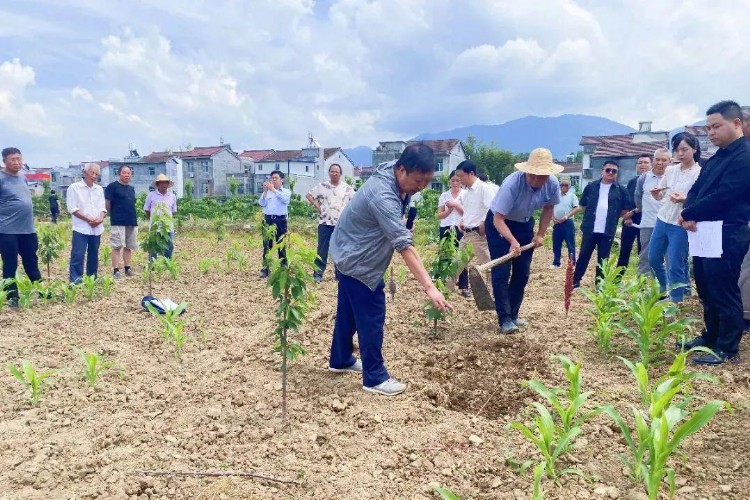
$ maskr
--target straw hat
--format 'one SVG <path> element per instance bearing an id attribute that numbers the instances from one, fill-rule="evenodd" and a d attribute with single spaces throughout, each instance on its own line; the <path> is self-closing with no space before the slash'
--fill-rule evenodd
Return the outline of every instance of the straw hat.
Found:
<path id="1" fill-rule="evenodd" d="M 562 166 L 554 163 L 551 151 L 545 148 L 536 148 L 530 153 L 529 158 L 526 162 L 516 163 L 515 168 L 520 171 L 534 175 L 550 175 L 560 173 L 565 169 Z"/>
<path id="2" fill-rule="evenodd" d="M 156 179 L 152 184 L 153 187 L 156 187 L 158 182 L 169 182 L 169 187 L 173 187 L 175 183 L 171 180 L 169 178 L 166 174 L 159 174 Z"/>

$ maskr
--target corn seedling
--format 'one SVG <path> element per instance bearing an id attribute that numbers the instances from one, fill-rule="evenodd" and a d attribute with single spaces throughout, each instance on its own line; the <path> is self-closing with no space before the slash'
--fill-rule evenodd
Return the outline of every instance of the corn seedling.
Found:
<path id="1" fill-rule="evenodd" d="M 80 287 L 79 285 L 72 283 L 65 285 L 62 288 L 63 297 L 66 303 L 73 303 L 76 301 Z"/>
<path id="2" fill-rule="evenodd" d="M 150 256 L 155 255 L 163 255 L 169 248 L 171 239 L 170 232 L 173 224 L 173 220 L 168 210 L 161 209 L 158 204 L 152 213 L 151 224 L 149 230 L 142 239 L 140 245 L 145 254 Z M 148 282 L 148 294 L 152 296 L 152 276 L 154 269 L 154 262 L 156 259 L 149 257 L 146 264 L 144 272 L 144 280 Z"/>
<path id="3" fill-rule="evenodd" d="M 450 279 L 455 279 L 459 271 L 465 269 L 471 259 L 473 252 L 473 248 L 469 245 L 459 250 L 457 236 L 455 231 L 452 228 L 439 243 L 438 255 L 432 265 L 431 272 L 431 276 L 437 288 L 447 299 L 450 295 L 446 286 L 446 282 Z M 433 306 L 432 302 L 428 301 L 424 307 L 426 315 L 429 321 L 432 321 L 432 331 L 433 335 L 437 335 L 437 329 L 438 321 L 442 321 L 446 319 L 446 314 Z"/>
<path id="4" fill-rule="evenodd" d="M 157 310 L 152 304 L 146 302 L 146 306 L 150 313 L 159 320 L 163 327 L 161 335 L 163 340 L 173 342 L 175 346 L 175 356 L 178 361 L 182 362 L 182 354 L 184 345 L 189 338 L 184 330 L 184 321 L 180 320 L 180 315 L 184 312 L 188 305 L 186 302 L 182 302 L 175 309 L 166 309 L 163 314 Z"/>
<path id="5" fill-rule="evenodd" d="M 26 276 L 16 276 L 15 282 L 18 292 L 18 306 L 25 309 L 31 308 L 34 297 L 38 290 L 37 283 L 33 282 Z"/>
<path id="6" fill-rule="evenodd" d="M 658 282 L 641 277 L 637 277 L 632 279 L 635 286 L 630 287 L 633 292 L 626 311 L 632 320 L 633 326 L 623 326 L 624 333 L 634 341 L 638 349 L 641 363 L 648 369 L 653 360 L 664 354 L 666 343 L 676 337 L 684 337 L 690 330 L 691 319 L 680 319 L 676 317 L 677 307 L 667 300 L 663 300 Z"/>
<path id="7" fill-rule="evenodd" d="M 59 258 L 60 254 L 64 247 L 64 244 L 62 240 L 60 227 L 48 224 L 41 224 L 37 226 L 38 242 L 38 255 L 39 259 L 47 268 L 47 277 L 50 278 L 51 274 L 51 264 L 55 259 Z"/>
<path id="8" fill-rule="evenodd" d="M 83 291 L 84 295 L 89 301 L 93 300 L 96 294 L 97 286 L 97 278 L 93 275 L 85 275 L 81 277 L 80 285 Z"/>
<path id="9" fill-rule="evenodd" d="M 621 289 L 621 270 L 616 265 L 616 259 L 606 259 L 602 264 L 602 277 L 597 280 L 597 284 L 594 291 L 584 290 L 582 291 L 591 302 L 591 305 L 587 312 L 595 321 L 592 333 L 600 350 L 606 354 L 610 351 L 612 338 L 618 330 L 618 320 L 625 306 Z"/>
<path id="10" fill-rule="evenodd" d="M 461 500 L 461 498 L 457 495 L 448 489 L 437 486 L 435 488 L 434 486 L 435 492 L 439 494 L 441 499 L 446 500 Z"/>
<path id="11" fill-rule="evenodd" d="M 103 372 L 108 369 L 117 366 L 114 362 L 108 360 L 106 355 L 95 352 L 87 352 L 74 347 L 74 351 L 78 354 L 83 362 L 84 366 L 82 373 L 84 379 L 92 388 L 95 387 L 97 381 Z"/>
<path id="12" fill-rule="evenodd" d="M 246 268 L 247 258 L 243 252 L 241 247 L 238 243 L 234 243 L 227 251 L 226 258 L 227 272 L 229 271 L 233 263 L 236 263 L 238 269 L 242 270 Z"/>
<path id="13" fill-rule="evenodd" d="M 46 370 L 41 372 L 37 371 L 31 362 L 23 360 L 20 368 L 12 364 L 8 363 L 8 369 L 15 378 L 29 390 L 32 404 L 38 404 L 45 379 L 55 374 L 58 370 Z"/>
<path id="14" fill-rule="evenodd" d="M 105 276 L 100 276 L 97 280 L 98 285 L 101 290 L 103 296 L 109 296 L 114 286 L 115 281 L 113 277 L 109 275 L 103 275 Z"/>
<path id="15" fill-rule="evenodd" d="M 217 243 L 225 240 L 227 235 L 226 226 L 224 219 L 221 216 L 214 221 L 213 226 L 213 230 L 217 240 Z"/>
<path id="16" fill-rule="evenodd" d="M 205 275 L 209 273 L 211 270 L 219 265 L 218 259 L 212 258 L 201 258 L 198 263 L 198 269 L 200 273 Z"/>
<path id="17" fill-rule="evenodd" d="M 55 300 L 59 297 L 60 293 L 66 286 L 59 280 L 55 280 L 48 283 L 38 282 L 37 284 L 37 288 L 40 299 L 41 297 L 42 304 L 46 305 Z"/>
<path id="18" fill-rule="evenodd" d="M 307 286 L 313 282 L 312 272 L 317 269 L 315 262 L 317 257 L 316 250 L 306 246 L 301 236 L 293 233 L 288 233 L 274 245 L 266 257 L 266 264 L 270 271 L 267 284 L 271 287 L 273 297 L 278 303 L 276 310 L 275 346 L 274 351 L 280 353 L 282 358 L 281 370 L 282 374 L 282 417 L 285 424 L 287 423 L 287 382 L 288 362 L 293 361 L 300 355 L 305 354 L 304 348 L 299 344 L 290 340 L 289 335 L 298 331 L 303 322 L 312 302 L 312 295 Z M 278 255 L 278 249 L 286 250 L 285 262 Z"/>
<path id="19" fill-rule="evenodd" d="M 650 500 L 656 500 L 665 478 L 669 489 L 670 498 L 674 496 L 675 486 L 675 471 L 667 464 L 672 455 L 680 451 L 681 442 L 710 422 L 717 412 L 723 407 L 730 408 L 725 401 L 713 400 L 692 412 L 688 407 L 692 399 L 687 394 L 694 380 L 716 380 L 707 374 L 685 371 L 687 356 L 691 351 L 709 351 L 704 348 L 697 348 L 677 355 L 667 374 L 651 384 L 646 367 L 641 361 L 635 364 L 620 357 L 635 376 L 644 408 L 630 407 L 635 419 L 632 430 L 616 409 L 608 404 L 603 410 L 611 416 L 622 432 L 630 454 L 630 458 L 620 457 L 628 468 L 632 479 L 636 482 L 642 483 Z"/>
<path id="20" fill-rule="evenodd" d="M 162 270 L 167 272 L 171 280 L 176 280 L 179 274 L 180 268 L 179 264 L 174 257 L 170 258 L 163 256 L 159 259 L 161 260 L 160 266 Z"/>
<path id="21" fill-rule="evenodd" d="M 103 246 L 105 247 L 101 247 L 100 253 L 101 257 L 101 262 L 106 264 L 106 263 L 110 262 L 111 258 L 111 254 L 112 252 L 111 247 L 107 246 Z"/>

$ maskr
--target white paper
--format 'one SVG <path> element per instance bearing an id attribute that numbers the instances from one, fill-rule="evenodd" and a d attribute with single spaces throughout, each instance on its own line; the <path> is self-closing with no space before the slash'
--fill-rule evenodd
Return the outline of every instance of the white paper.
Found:
<path id="1" fill-rule="evenodd" d="M 722 221 L 705 221 L 696 223 L 697 230 L 695 232 L 691 231 L 687 231 L 689 248 L 689 255 L 693 257 L 720 258 L 723 252 L 722 243 Z"/>
<path id="2" fill-rule="evenodd" d="M 630 227 L 638 229 L 639 229 L 642 227 L 638 224 L 634 223 L 632 223 Z"/>

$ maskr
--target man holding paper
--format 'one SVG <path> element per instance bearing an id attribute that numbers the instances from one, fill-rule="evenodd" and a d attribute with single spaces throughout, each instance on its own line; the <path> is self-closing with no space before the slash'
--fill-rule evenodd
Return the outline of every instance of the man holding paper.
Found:
<path id="1" fill-rule="evenodd" d="M 738 360 L 739 345 L 744 327 L 741 295 L 738 283 L 742 261 L 750 246 L 750 229 L 747 222 L 750 217 L 750 142 L 743 136 L 741 108 L 734 101 L 722 101 L 710 107 L 707 112 L 707 124 L 709 140 L 720 149 L 708 160 L 688 194 L 678 222 L 688 231 L 696 232 L 698 223 L 706 221 L 721 221 L 721 257 L 694 257 L 694 271 L 697 290 L 703 306 L 705 327 L 700 337 L 684 344 L 683 348 L 688 349 L 695 346 L 706 346 L 715 352 L 693 359 L 696 364 L 718 365 L 731 360 Z"/>

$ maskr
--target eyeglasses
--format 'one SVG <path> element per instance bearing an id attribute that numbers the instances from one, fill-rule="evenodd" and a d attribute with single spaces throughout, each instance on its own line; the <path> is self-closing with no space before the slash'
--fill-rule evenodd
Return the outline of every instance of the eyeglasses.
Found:
<path id="1" fill-rule="evenodd" d="M 570 185 L 571 184 L 561 183 L 560 186 L 563 187 L 569 187 Z"/>
<path id="2" fill-rule="evenodd" d="M 606 168 L 604 169 L 605 173 L 610 174 L 617 174 L 618 170 L 619 169 L 610 168 Z"/>

